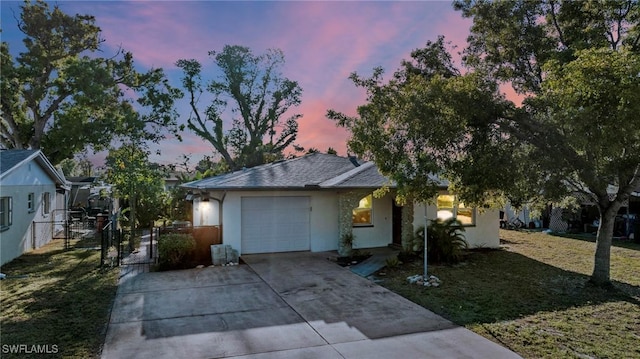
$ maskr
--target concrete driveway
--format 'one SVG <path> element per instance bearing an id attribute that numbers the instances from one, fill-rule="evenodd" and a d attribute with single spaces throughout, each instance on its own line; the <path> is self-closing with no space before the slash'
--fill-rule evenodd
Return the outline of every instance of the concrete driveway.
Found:
<path id="1" fill-rule="evenodd" d="M 108 358 L 372 358 L 520 358 L 516 354 L 472 332 L 460 327 L 409 301 L 327 260 L 327 253 L 285 253 L 279 254 L 242 256 L 247 265 L 140 274 L 121 284 L 116 297 L 102 357 Z"/>

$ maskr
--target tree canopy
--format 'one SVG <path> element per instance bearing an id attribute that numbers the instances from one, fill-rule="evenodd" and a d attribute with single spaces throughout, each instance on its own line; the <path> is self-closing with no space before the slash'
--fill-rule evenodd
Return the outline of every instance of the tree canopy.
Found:
<path id="1" fill-rule="evenodd" d="M 182 95 L 179 90 L 171 87 L 162 69 L 153 69 L 146 72 L 136 71 L 132 53 L 122 51 L 109 58 L 97 56 L 103 42 L 100 36 L 100 29 L 91 15 L 67 15 L 55 4 L 52 9 L 45 1 L 27 2 L 22 7 L 18 27 L 25 34 L 24 43 L 26 50 L 14 58 L 7 43 L 3 41 L 1 47 L 1 62 L 0 145 L 7 148 L 24 148 L 41 149 L 54 165 L 90 146 L 97 150 L 105 149 L 116 136 L 134 137 L 139 141 L 157 141 L 170 132 L 177 134 L 179 128 L 176 121 L 177 115 L 173 107 L 174 100 Z"/>
<path id="2" fill-rule="evenodd" d="M 61 161 L 58 165 L 62 170 L 65 176 L 69 177 L 84 176 L 88 177 L 93 175 L 93 163 L 85 156 L 77 160 L 74 158 L 68 158 Z"/>
<path id="3" fill-rule="evenodd" d="M 367 103 L 358 107 L 358 116 L 352 118 L 330 109 L 328 116 L 352 131 L 349 148 L 358 154 L 371 157 L 383 172 L 398 183 L 399 193 L 420 200 L 432 198 L 435 189 L 434 174 L 451 180 L 453 190 L 467 203 L 486 204 L 493 198 L 505 196 L 517 204 L 532 200 L 552 201 L 570 194 L 580 193 L 598 206 L 601 215 L 592 281 L 597 284 L 609 284 L 609 256 L 615 216 L 632 192 L 640 187 L 640 118 L 637 114 L 640 105 L 639 6 L 636 1 L 580 2 L 531 1 L 488 2 L 468 0 L 455 2 L 454 6 L 473 21 L 468 47 L 464 51 L 464 71 L 454 64 L 443 37 L 412 53 L 390 80 L 382 81 L 383 69 L 376 69 L 372 77 L 364 78 L 354 73 L 351 77 L 355 84 L 367 90 Z M 507 99 L 500 91 L 501 84 L 509 84 L 525 98 L 520 107 Z"/>
<path id="4" fill-rule="evenodd" d="M 166 200 L 164 190 L 163 171 L 157 166 L 149 162 L 149 153 L 135 144 L 131 143 L 110 150 L 106 160 L 105 180 L 114 187 L 114 196 L 129 201 L 129 212 L 128 217 L 131 228 L 135 229 L 138 223 L 142 225 L 147 225 L 152 221 L 158 219 L 165 209 Z"/>
<path id="5" fill-rule="evenodd" d="M 280 68 L 284 63 L 284 54 L 279 50 L 269 50 L 261 55 L 256 55 L 247 47 L 226 45 L 221 52 L 210 51 L 210 55 L 222 74 L 204 83 L 202 77 L 202 66 L 197 60 L 178 60 L 177 65 L 184 70 L 183 85 L 190 97 L 192 115 L 188 120 L 188 127 L 203 139 L 207 140 L 222 157 L 232 171 L 244 167 L 252 167 L 280 157 L 285 149 L 296 139 L 300 114 L 288 114 L 291 108 L 299 105 L 302 90 L 297 82 L 284 77 L 280 72 Z M 212 98 L 211 102 L 202 109 L 199 100 L 206 91 Z"/>
<path id="6" fill-rule="evenodd" d="M 637 1 L 631 0 L 591 1 L 525 0 L 494 2 L 470 0 L 456 0 L 453 5 L 464 17 L 473 18 L 473 23 L 468 41 L 469 45 L 465 50 L 465 62 L 472 68 L 482 68 L 490 72 L 493 78 L 499 81 L 507 81 L 520 93 L 529 95 L 539 93 L 547 71 L 544 66 L 550 61 L 565 63 L 573 61 L 579 51 L 588 49 L 609 48 L 613 50 L 625 49 L 637 53 L 640 49 L 640 9 Z"/>
<path id="7" fill-rule="evenodd" d="M 383 79 L 384 69 L 376 68 L 371 78 L 363 78 L 354 72 L 350 77 L 358 87 L 364 88 L 367 92 L 367 103 L 358 107 L 358 117 L 350 117 L 333 110 L 328 111 L 327 116 L 337 121 L 338 125 L 348 128 L 353 133 L 348 143 L 350 150 L 365 158 L 374 160 L 381 171 L 397 184 L 399 197 L 409 197 L 417 201 L 431 200 L 439 188 L 441 176 L 454 180 L 472 178 L 477 182 L 466 190 L 465 201 L 469 203 L 483 203 L 485 199 L 484 190 L 485 186 L 493 188 L 495 182 L 506 184 L 510 182 L 509 174 L 499 172 L 491 173 L 489 177 L 476 177 L 467 162 L 482 163 L 487 167 L 512 159 L 518 148 L 511 138 L 500 136 L 497 129 L 487 125 L 496 121 L 511 105 L 498 92 L 498 85 L 484 77 L 482 73 L 469 73 L 463 77 L 447 51 L 445 39 L 441 37 L 434 42 L 428 42 L 425 48 L 413 51 L 411 60 L 405 60 L 389 81 Z"/>

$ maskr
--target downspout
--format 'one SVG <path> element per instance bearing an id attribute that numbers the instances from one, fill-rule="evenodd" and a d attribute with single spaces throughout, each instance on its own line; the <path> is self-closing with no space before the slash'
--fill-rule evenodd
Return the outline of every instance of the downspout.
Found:
<path id="1" fill-rule="evenodd" d="M 69 249 L 70 243 L 70 236 L 71 234 L 69 216 L 70 218 L 69 211 L 69 206 L 70 192 L 71 190 L 67 191 L 65 188 L 64 197 L 65 197 L 64 202 L 64 217 L 65 239 L 65 249 Z"/>
<path id="2" fill-rule="evenodd" d="M 222 213 L 223 209 L 223 203 L 227 193 L 228 192 L 224 191 L 221 199 L 214 198 L 218 203 L 219 211 L 218 215 L 219 219 L 219 225 L 220 239 L 221 243 L 224 243 L 223 238 L 223 234 L 222 225 L 223 217 Z"/>
<path id="3" fill-rule="evenodd" d="M 218 212 L 219 218 L 219 226 L 222 227 L 222 222 L 223 218 L 222 211 L 223 203 L 227 193 L 228 192 L 224 191 L 221 199 L 219 199 L 215 198 L 216 202 L 217 200 L 219 204 L 219 214 Z"/>

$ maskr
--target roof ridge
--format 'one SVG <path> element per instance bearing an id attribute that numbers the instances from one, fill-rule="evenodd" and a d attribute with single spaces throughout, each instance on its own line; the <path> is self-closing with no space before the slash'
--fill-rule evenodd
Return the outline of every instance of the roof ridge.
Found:
<path id="1" fill-rule="evenodd" d="M 359 173 L 365 170 L 370 168 L 375 165 L 373 161 L 369 161 L 361 165 L 339 175 L 335 177 L 322 182 L 318 185 L 321 187 L 332 187 L 337 185 L 353 177 Z"/>
<path id="2" fill-rule="evenodd" d="M 272 162 L 267 163 L 252 167 L 238 170 L 227 174 L 231 174 L 237 172 L 244 172 L 238 176 L 244 176 L 244 173 L 248 173 L 250 171 L 255 171 L 264 169 L 269 167 L 273 167 L 280 166 L 286 163 L 290 163 L 296 161 L 309 157 L 317 155 L 330 156 L 337 157 L 345 159 L 349 158 L 336 155 L 325 154 L 320 152 L 315 152 L 313 153 L 307 153 L 302 156 L 288 159 L 279 160 Z"/>
<path id="3" fill-rule="evenodd" d="M 272 162 L 266 163 L 256 166 L 248 168 L 243 168 L 239 170 L 223 174 L 221 175 L 230 175 L 236 173 L 238 174 L 234 177 L 220 181 L 220 183 L 225 183 L 231 180 L 236 180 L 239 178 L 247 177 L 250 173 L 259 171 L 268 167 L 273 167 L 278 166 L 284 163 L 289 163 L 316 153 L 312 154 L 306 154 L 303 156 L 290 159 L 285 159 Z"/>
<path id="4" fill-rule="evenodd" d="M 352 170 L 355 166 L 349 158 L 330 154 L 319 153 L 303 154 L 298 157 L 272 162 L 203 179 L 189 182 L 180 186 L 198 190 L 216 188 L 238 188 L 269 187 L 280 186 L 284 188 L 290 188 L 317 187 L 320 183 Z"/>

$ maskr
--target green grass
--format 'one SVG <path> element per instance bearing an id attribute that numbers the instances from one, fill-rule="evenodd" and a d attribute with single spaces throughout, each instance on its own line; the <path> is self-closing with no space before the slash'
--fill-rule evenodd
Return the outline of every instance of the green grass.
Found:
<path id="1" fill-rule="evenodd" d="M 1 281 L 0 340 L 2 345 L 48 345 L 51 351 L 55 344 L 57 353 L 45 355 L 52 358 L 57 357 L 95 358 L 99 356 L 101 347 L 103 343 L 110 310 L 117 288 L 118 269 L 99 269 L 100 252 L 96 250 L 80 249 L 64 250 L 62 240 L 56 240 L 41 248 L 26 254 L 1 267 L 0 271 L 8 275 L 8 279 Z M 72 247 L 89 247 L 93 245 L 85 241 L 72 241 Z M 13 357 L 3 350 L 0 355 L 3 359 Z M 31 357 L 23 354 L 19 355 L 13 354 L 20 358 Z M 31 354 L 35 358 L 43 355 Z"/>
<path id="2" fill-rule="evenodd" d="M 440 288 L 426 288 L 407 284 L 406 276 L 422 273 L 422 262 L 405 264 L 395 269 L 387 269 L 382 285 L 413 301 L 510 349 L 527 358 L 640 358 L 640 262 L 640 244 L 626 242 L 614 242 L 611 257 L 611 277 L 614 285 L 613 289 L 607 290 L 591 286 L 587 282 L 592 270 L 595 245 L 593 239 L 559 237 L 536 232 L 500 231 L 503 249 L 492 251 L 472 251 L 462 264 L 453 267 L 430 266 L 430 273 L 439 277 L 444 282 Z"/>

